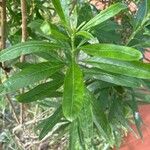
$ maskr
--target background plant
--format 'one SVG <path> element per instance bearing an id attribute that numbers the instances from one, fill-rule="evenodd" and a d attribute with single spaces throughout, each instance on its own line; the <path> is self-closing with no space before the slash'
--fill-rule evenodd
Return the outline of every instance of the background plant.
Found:
<path id="1" fill-rule="evenodd" d="M 50 139 L 58 144 L 59 139 L 63 139 L 64 150 L 69 146 L 69 149 L 107 149 L 115 146 L 119 147 L 123 136 L 129 131 L 131 131 L 136 134 L 129 125 L 134 122 L 136 124 L 138 133 L 142 137 L 140 128 L 142 123 L 138 109 L 138 103 L 149 103 L 149 95 L 142 92 L 141 88 L 149 89 L 150 68 L 149 64 L 144 64 L 142 61 L 145 48 L 149 47 L 149 25 L 150 5 L 147 0 L 136 3 L 139 5 L 138 10 L 135 14 L 130 13 L 126 2 L 114 2 L 106 9 L 100 12 L 95 7 L 84 1 L 79 1 L 79 3 L 67 1 L 52 0 L 52 4 L 50 1 L 27 1 L 28 20 L 27 21 L 28 41 L 10 47 L 0 52 L 0 62 L 5 62 L 7 68 L 12 67 L 11 72 L 7 80 L 2 72 L 2 83 L 0 86 L 1 95 L 3 100 L 5 93 L 9 94 L 15 104 L 18 101 L 24 103 L 32 102 L 31 105 L 26 105 L 26 108 L 24 124 L 16 126 L 13 130 L 18 141 L 21 148 L 27 148 L 36 146 L 50 138 L 49 135 L 58 136 Z M 20 0 L 15 3 L 11 0 L 12 5 L 7 4 L 8 18 L 8 27 L 9 31 L 8 38 L 9 42 L 13 45 L 21 41 L 21 31 L 20 24 L 21 12 L 17 11 L 18 15 L 11 16 L 15 11 L 14 7 L 20 6 Z M 19 61 L 20 55 L 26 55 L 26 61 L 21 63 Z M 121 16 L 121 25 L 118 25 L 117 20 L 114 16 Z M 38 141 L 33 131 L 33 128 L 38 136 L 41 141 Z M 33 145 L 30 143 L 31 139 L 36 141 Z M 2 108 L 6 111 L 2 99 Z M 19 92 L 24 87 L 24 93 Z M 32 125 L 38 123 L 35 129 Z M 28 142 L 26 136 L 30 138 Z M 19 134 L 23 135 L 21 139 Z M 33 133 L 34 139 L 31 138 Z M 32 119 L 32 121 L 26 121 Z M 16 145 L 10 145 L 15 147 Z"/>

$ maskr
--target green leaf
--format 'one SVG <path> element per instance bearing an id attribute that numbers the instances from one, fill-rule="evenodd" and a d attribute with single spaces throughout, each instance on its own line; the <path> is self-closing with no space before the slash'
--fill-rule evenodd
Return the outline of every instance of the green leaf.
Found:
<path id="1" fill-rule="evenodd" d="M 149 16 L 150 8 L 150 4 L 148 0 L 147 1 L 147 10 Z"/>
<path id="2" fill-rule="evenodd" d="M 135 23 L 134 27 L 135 29 L 141 25 L 143 21 L 146 17 L 149 11 L 148 4 L 149 6 L 149 4 L 148 0 L 142 0 L 140 3 L 139 1 L 138 10 L 135 17 L 134 21 Z"/>
<path id="3" fill-rule="evenodd" d="M 42 122 L 43 129 L 42 129 L 40 133 L 39 138 L 41 141 L 48 133 L 48 131 L 49 133 L 58 122 L 59 124 L 60 119 L 63 117 L 62 113 L 62 109 L 60 106 L 54 113 L 53 115 L 52 115 L 48 118 L 43 121 L 45 122 Z"/>
<path id="4" fill-rule="evenodd" d="M 70 24 L 69 23 L 69 11 L 68 7 L 69 7 L 66 0 L 52 0 L 52 2 L 60 18 L 63 24 L 64 23 L 66 25 Z"/>
<path id="5" fill-rule="evenodd" d="M 110 126 L 108 122 L 108 120 L 106 116 L 105 112 L 104 112 L 99 100 L 95 98 L 93 94 L 87 89 L 86 92 L 87 95 L 89 100 L 90 100 L 90 102 L 92 106 L 92 112 L 93 116 L 92 114 L 93 121 L 92 121 L 95 125 L 101 137 L 102 137 L 108 140 L 108 142 L 112 143 L 111 142 L 110 137 L 110 130 L 111 130 Z"/>
<path id="6" fill-rule="evenodd" d="M 97 68 L 92 68 L 84 70 L 85 74 L 89 74 L 87 75 L 94 79 L 101 80 L 106 82 L 111 83 L 118 85 L 129 87 L 141 87 L 141 85 L 145 83 L 142 82 L 142 80 L 135 78 L 130 77 L 116 74 L 109 73 L 101 70 Z"/>
<path id="7" fill-rule="evenodd" d="M 77 6 L 82 8 L 78 8 L 77 11 L 78 9 L 78 24 L 77 25 L 79 26 L 84 25 L 82 24 L 88 21 L 93 18 L 94 14 L 93 16 L 93 13 L 92 9 L 89 3 L 83 3 L 82 6 L 80 4 Z"/>
<path id="8" fill-rule="evenodd" d="M 86 31 L 80 31 L 75 34 L 78 36 L 82 36 L 87 39 L 91 39 L 95 37 L 90 33 Z"/>
<path id="9" fill-rule="evenodd" d="M 4 87 L 1 83 L 0 86 L 0 94 L 4 89 Z"/>
<path id="10" fill-rule="evenodd" d="M 143 48 L 145 48 L 150 47 L 150 39 L 143 39 L 143 41 L 140 39 L 136 45 L 134 45 L 134 47 Z"/>
<path id="11" fill-rule="evenodd" d="M 32 21 L 28 24 L 29 29 L 30 27 L 32 31 L 36 32 L 40 32 L 41 33 L 40 27 L 43 22 L 43 20 L 41 19 L 37 19 Z"/>
<path id="12" fill-rule="evenodd" d="M 132 131 L 132 129 L 130 128 L 128 120 L 127 121 L 125 113 L 124 108 L 127 108 L 127 106 L 120 98 L 118 99 L 113 99 L 110 107 L 109 116 L 108 116 L 110 123 L 111 121 L 113 125 L 119 125 L 119 124 Z"/>
<path id="13" fill-rule="evenodd" d="M 88 91 L 91 91 L 93 93 L 97 91 L 103 92 L 101 91 L 107 90 L 115 85 L 113 85 L 113 84 L 98 80 L 97 80 L 93 82 L 86 87 L 90 90 Z"/>
<path id="14" fill-rule="evenodd" d="M 150 99 L 149 90 L 147 93 L 140 91 L 136 91 L 136 93 L 134 95 L 136 99 L 137 102 L 148 104 L 150 103 Z"/>
<path id="15" fill-rule="evenodd" d="M 138 133 L 141 138 L 143 138 L 143 135 L 141 127 L 143 123 L 139 112 L 134 112 L 133 115 L 134 115 L 134 119 Z"/>
<path id="16" fill-rule="evenodd" d="M 145 64 L 141 62 L 132 62 L 122 61 L 111 59 L 99 58 L 93 57 L 91 58 L 86 61 L 87 63 L 92 65 L 94 67 L 110 72 L 124 75 L 133 77 L 146 79 L 150 79 L 150 64 Z"/>
<path id="17" fill-rule="evenodd" d="M 60 80 L 55 80 L 42 84 L 39 85 L 26 93 L 25 93 L 21 95 L 17 98 L 19 102 L 25 103 L 32 102 L 37 100 L 41 100 L 47 97 L 49 97 L 53 95 L 53 92 L 54 94 L 56 90 L 63 84 L 63 80 L 62 80 L 58 79 Z"/>
<path id="18" fill-rule="evenodd" d="M 125 4 L 121 3 L 117 3 L 113 5 L 102 11 L 92 19 L 84 25 L 81 29 L 82 30 L 87 30 L 97 25 L 98 25 L 103 22 L 114 16 L 120 12 L 121 11 L 127 8 Z"/>
<path id="19" fill-rule="evenodd" d="M 129 61 L 138 60 L 142 58 L 142 53 L 139 51 L 135 49 L 130 47 L 122 46 L 111 44 L 90 44 L 92 45 L 88 45 L 80 47 L 80 49 L 84 51 L 85 52 L 90 55 L 103 57 L 108 58 L 114 58 L 120 60 L 125 60 Z"/>
<path id="20" fill-rule="evenodd" d="M 132 99 L 131 104 L 129 104 L 132 110 L 133 114 L 133 116 L 137 130 L 140 137 L 143 138 L 143 136 L 141 128 L 142 123 L 143 123 L 140 115 L 138 109 L 138 105 L 135 99 L 134 92 L 132 89 Z"/>
<path id="21" fill-rule="evenodd" d="M 44 79 L 47 78 L 53 74 L 61 69 L 64 65 L 59 63 L 44 62 L 42 63 L 30 65 L 31 66 L 27 67 L 20 72 L 11 77 L 5 81 L 4 81 L 3 85 L 6 91 L 14 91 L 27 86 Z"/>
<path id="22" fill-rule="evenodd" d="M 48 51 L 46 52 L 41 52 L 35 53 L 35 55 L 42 58 L 51 62 L 61 62 L 59 63 L 63 62 L 62 58 L 60 58 L 59 54 L 59 50 L 58 52 L 56 51 Z"/>
<path id="23" fill-rule="evenodd" d="M 78 128 L 78 124 L 77 120 L 76 120 L 72 122 L 71 125 L 70 129 L 69 144 L 69 149 L 72 150 L 76 150 L 81 149 L 79 137 Z"/>
<path id="24" fill-rule="evenodd" d="M 85 102 L 80 114 L 78 118 L 79 118 L 78 120 L 80 125 L 80 129 L 82 132 L 85 146 L 87 150 L 90 149 L 91 149 L 92 145 L 93 131 L 93 115 L 91 101 L 90 97 L 89 92 L 88 93 L 86 89 L 85 91 L 85 95 L 84 97 L 85 101 L 84 99 Z"/>
<path id="25" fill-rule="evenodd" d="M 40 27 L 41 31 L 46 35 L 50 35 L 51 33 L 51 29 L 50 24 L 46 21 L 44 21 Z"/>
<path id="26" fill-rule="evenodd" d="M 0 62 L 4 62 L 4 61 L 16 58 L 22 55 L 34 53 L 41 52 L 45 51 L 44 52 L 57 49 L 60 48 L 61 48 L 61 46 L 56 44 L 46 42 L 42 41 L 43 42 L 39 41 L 30 41 L 28 42 L 20 43 L 15 45 L 0 52 Z"/>
<path id="27" fill-rule="evenodd" d="M 85 142 L 83 130 L 81 129 L 81 125 L 79 121 L 80 120 L 76 120 L 78 121 L 78 129 L 79 139 L 80 145 L 80 149 L 86 150 L 86 142 Z M 91 148 L 91 147 L 90 146 L 90 148 Z"/>
<path id="28" fill-rule="evenodd" d="M 22 62 L 18 62 L 15 64 L 15 68 L 16 67 L 22 70 L 23 69 L 27 67 L 29 67 L 33 65 L 33 64 L 26 62 L 24 62 L 20 63 Z"/>
<path id="29" fill-rule="evenodd" d="M 92 99 L 90 100 L 92 100 L 91 103 L 93 107 L 93 121 L 100 135 L 101 136 L 107 140 L 108 140 L 109 144 L 110 143 L 112 142 L 110 136 L 110 134 L 111 128 L 105 113 L 101 107 L 100 102 L 99 100 L 98 100 L 91 94 Z"/>
<path id="30" fill-rule="evenodd" d="M 122 43 L 121 40 L 121 34 L 118 32 L 121 28 L 122 27 L 115 22 L 111 20 L 106 20 L 108 21 L 104 22 L 101 24 L 97 26 L 92 29 L 92 33 L 96 38 L 97 36 L 98 41 L 101 43 L 113 43 L 118 44 Z"/>
<path id="31" fill-rule="evenodd" d="M 68 70 L 66 74 L 64 85 L 64 91 L 63 102 L 62 107 L 63 105 L 63 111 L 64 115 L 69 121 L 73 121 L 79 114 L 83 106 L 84 100 L 84 89 L 83 76 L 81 71 L 78 65 L 74 63 L 73 63 Z"/>
<path id="32" fill-rule="evenodd" d="M 58 39 L 61 40 L 68 40 L 68 39 L 67 35 L 66 35 L 60 31 L 58 27 L 56 25 L 49 23 L 51 22 L 45 21 L 44 21 L 40 28 L 41 28 L 41 29 L 43 32 L 44 33 L 47 35 L 51 35 L 53 37 L 58 40 Z"/>

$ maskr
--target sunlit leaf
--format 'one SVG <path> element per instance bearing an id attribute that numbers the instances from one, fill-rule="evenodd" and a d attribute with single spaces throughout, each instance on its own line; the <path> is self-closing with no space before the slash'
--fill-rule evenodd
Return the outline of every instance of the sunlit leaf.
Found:
<path id="1" fill-rule="evenodd" d="M 52 51 L 56 49 L 60 49 L 61 47 L 60 45 L 46 42 L 42 41 L 30 41 L 28 42 L 20 43 L 10 47 L 11 48 L 8 48 L 0 52 L 0 61 L 3 62 L 7 60 L 13 59 L 18 57 L 22 55 L 29 54 L 46 51 L 51 51 L 52 49 Z"/>
<path id="2" fill-rule="evenodd" d="M 121 11 L 127 8 L 125 4 L 121 3 L 117 3 L 113 5 L 112 5 L 106 9 L 102 11 L 92 19 L 84 25 L 81 29 L 82 30 L 87 30 L 97 25 L 98 25 L 103 22 L 116 15 L 117 14 Z"/>
<path id="3" fill-rule="evenodd" d="M 3 85 L 6 91 L 14 91 L 27 86 L 35 83 L 39 81 L 49 77 L 51 75 L 58 71 L 64 66 L 63 64 L 47 62 L 44 62 L 42 63 L 30 65 L 31 66 L 27 67 L 20 72 L 11 77 L 5 81 L 4 81 Z"/>
<path id="4" fill-rule="evenodd" d="M 64 116 L 70 121 L 73 121 L 79 114 L 83 106 L 84 98 L 84 89 L 83 76 L 81 71 L 78 65 L 74 63 L 73 63 L 67 71 L 64 84 L 64 89 L 63 104 L 62 102 Z"/>
<path id="5" fill-rule="evenodd" d="M 108 58 L 114 58 L 119 60 L 123 60 L 132 61 L 141 59 L 143 57 L 142 54 L 142 53 L 135 49 L 130 47 L 122 46 L 111 44 L 91 44 L 89 45 L 88 45 L 80 47 L 80 49 L 84 51 L 86 53 L 90 55 L 103 57 Z"/>
<path id="6" fill-rule="evenodd" d="M 86 61 L 87 63 L 92 65 L 94 67 L 110 72 L 124 75 L 138 78 L 149 79 L 150 77 L 150 66 L 149 64 L 145 64 L 141 62 L 132 62 L 122 61 L 111 59 L 99 58 L 93 57 L 91 58 Z"/>

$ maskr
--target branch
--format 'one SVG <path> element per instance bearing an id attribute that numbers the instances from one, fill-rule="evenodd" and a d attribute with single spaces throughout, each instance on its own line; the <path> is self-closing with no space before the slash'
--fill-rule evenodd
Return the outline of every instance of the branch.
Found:
<path id="1" fill-rule="evenodd" d="M 21 0 L 21 7 L 22 21 L 22 42 L 25 42 L 27 38 L 27 15 L 26 4 L 26 0 Z M 21 56 L 20 60 L 21 62 L 25 61 L 25 56 L 23 56 L 25 55 Z"/>
<path id="2" fill-rule="evenodd" d="M 27 38 L 27 15 L 26 4 L 26 0 L 21 0 L 21 7 L 22 21 L 22 42 L 25 42 Z M 22 104 L 20 104 L 20 122 L 23 123 L 24 121 L 24 105 Z M 25 55 L 22 55 L 20 58 L 20 62 L 24 62 L 25 60 Z M 24 89 L 23 88 L 21 92 L 24 93 Z"/>
<path id="3" fill-rule="evenodd" d="M 25 42 L 27 38 L 27 15 L 26 4 L 26 0 L 21 0 L 21 6 L 22 20 L 22 42 Z"/>
<path id="4" fill-rule="evenodd" d="M 19 123 L 19 119 L 15 111 L 15 108 L 12 101 L 10 96 L 7 94 L 6 95 L 7 101 L 8 101 L 12 109 L 13 113 L 16 123 L 20 124 Z"/>
<path id="5" fill-rule="evenodd" d="M 6 0 L 2 0 L 1 3 L 1 50 L 5 49 L 6 47 L 6 25 L 7 21 L 6 12 Z M 14 116 L 15 121 L 19 124 L 19 120 L 15 111 L 15 108 L 11 99 L 9 95 L 7 94 L 6 93 L 6 98 L 8 102 L 12 109 Z M 8 78 L 8 75 L 6 70 L 4 71 L 5 73 L 6 78 Z M 5 68 L 5 64 L 1 64 L 1 67 L 4 68 Z"/>
<path id="6" fill-rule="evenodd" d="M 1 3 L 1 50 L 5 48 L 6 46 L 6 0 L 2 0 Z"/>

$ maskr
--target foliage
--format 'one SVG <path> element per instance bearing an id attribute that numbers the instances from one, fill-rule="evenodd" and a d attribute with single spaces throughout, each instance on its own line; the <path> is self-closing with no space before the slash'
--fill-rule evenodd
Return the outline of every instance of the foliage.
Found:
<path id="1" fill-rule="evenodd" d="M 144 64 L 142 60 L 145 48 L 150 47 L 150 19 L 150 5 L 148 0 L 144 0 L 138 3 L 139 7 L 137 14 L 130 14 L 126 2 L 115 2 L 105 10 L 99 12 L 95 7 L 85 2 L 70 5 L 66 0 L 53 0 L 48 6 L 49 1 L 39 1 L 35 3 L 28 17 L 28 30 L 29 38 L 28 42 L 16 44 L 0 52 L 0 62 L 5 62 L 14 69 L 8 79 L 2 79 L 0 86 L 0 91 L 3 98 L 5 94 L 11 93 L 12 97 L 22 103 L 27 103 L 31 102 L 36 105 L 46 105 L 49 107 L 54 107 L 55 111 L 44 119 L 39 121 L 37 128 L 40 141 L 49 133 L 53 134 L 57 132 L 65 135 L 69 142 L 68 147 L 72 150 L 81 149 L 85 150 L 94 149 L 102 149 L 108 147 L 120 146 L 122 138 L 127 131 L 134 132 L 130 125 L 133 119 L 137 127 L 138 134 L 142 137 L 141 128 L 142 123 L 138 109 L 138 104 L 142 102 L 150 102 L 149 97 L 139 95 L 139 89 L 144 88 L 149 88 L 150 68 L 150 64 Z M 8 10 L 10 13 L 10 18 L 8 24 L 11 32 L 8 37 L 11 44 L 18 43 L 20 36 L 20 23 L 16 20 L 20 19 L 17 15 L 13 15 L 14 11 L 8 3 Z M 122 17 L 122 24 L 119 26 L 114 18 L 117 15 Z M 20 63 L 18 58 L 22 55 L 26 55 L 26 62 Z M 24 88 L 25 93 L 17 92 L 22 88 Z M 28 8 L 31 3 L 28 1 Z"/>

